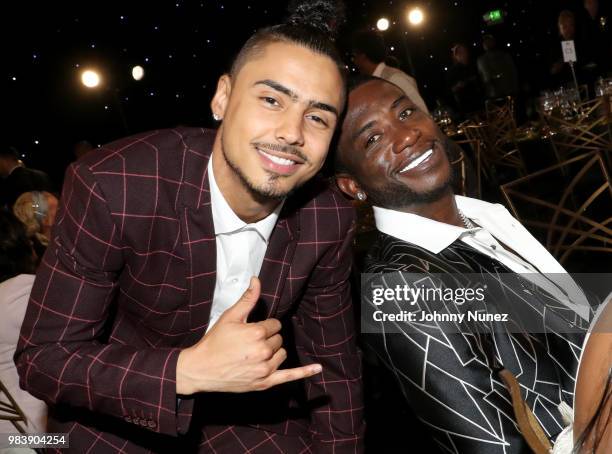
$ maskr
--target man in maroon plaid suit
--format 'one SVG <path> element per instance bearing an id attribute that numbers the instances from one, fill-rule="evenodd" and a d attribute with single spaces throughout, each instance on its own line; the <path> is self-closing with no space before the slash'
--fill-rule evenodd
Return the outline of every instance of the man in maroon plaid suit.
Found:
<path id="1" fill-rule="evenodd" d="M 54 239 L 44 258 L 35 283 L 15 356 L 23 387 L 51 405 L 48 431 L 70 433 L 70 452 L 201 452 L 234 453 L 361 452 L 362 440 L 361 374 L 349 294 L 350 252 L 354 212 L 342 197 L 314 176 L 322 166 L 344 102 L 344 83 L 339 59 L 323 33 L 295 24 L 267 28 L 253 36 L 241 51 L 230 74 L 221 77 L 211 105 L 214 117 L 222 122 L 217 132 L 185 128 L 145 133 L 116 142 L 72 165 L 67 173 Z M 234 236 L 237 232 L 219 227 L 232 222 L 249 237 Z M 215 215 L 224 211 L 231 219 Z"/>

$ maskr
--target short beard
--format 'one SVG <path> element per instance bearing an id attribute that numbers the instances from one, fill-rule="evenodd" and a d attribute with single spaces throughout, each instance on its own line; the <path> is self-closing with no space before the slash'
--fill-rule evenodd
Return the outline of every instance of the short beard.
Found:
<path id="1" fill-rule="evenodd" d="M 280 179 L 283 175 L 277 175 L 267 172 L 268 176 L 268 180 L 266 184 L 257 186 L 245 175 L 236 163 L 229 159 L 226 153 L 222 135 L 221 140 L 221 153 L 224 159 L 240 180 L 245 187 L 257 202 L 262 203 L 273 201 L 279 201 L 291 195 L 298 187 L 295 187 L 288 191 L 281 191 L 274 183 L 275 181 Z"/>
<path id="2" fill-rule="evenodd" d="M 414 205 L 425 205 L 439 200 L 450 192 L 452 192 L 452 185 L 453 177 L 451 172 L 448 179 L 435 188 L 431 190 L 423 192 L 417 192 L 405 186 L 398 183 L 391 183 L 382 188 L 371 188 L 361 182 L 359 184 L 366 193 L 371 204 L 376 206 L 400 211 L 404 208 Z"/>
<path id="3" fill-rule="evenodd" d="M 394 210 L 400 211 L 405 208 L 414 205 L 425 205 L 439 200 L 452 191 L 453 184 L 455 179 L 454 170 L 450 165 L 449 177 L 438 186 L 428 191 L 418 192 L 410 188 L 403 184 L 394 181 L 381 188 L 373 188 L 363 181 L 358 181 L 359 185 L 365 192 L 371 205 Z M 448 159 L 450 150 L 449 149 L 450 144 L 445 139 L 443 147 Z"/>

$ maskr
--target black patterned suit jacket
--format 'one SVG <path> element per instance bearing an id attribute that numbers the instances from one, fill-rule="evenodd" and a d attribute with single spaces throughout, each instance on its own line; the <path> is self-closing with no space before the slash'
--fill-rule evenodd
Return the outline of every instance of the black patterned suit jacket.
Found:
<path id="1" fill-rule="evenodd" d="M 445 282 L 438 282 L 441 286 L 471 285 L 462 281 L 462 276 L 475 273 L 500 284 L 490 290 L 496 297 L 486 312 L 499 312 L 509 279 L 526 290 L 519 302 L 533 323 L 539 324 L 538 333 L 493 328 L 485 323 L 472 330 L 449 332 L 436 323 L 426 326 L 410 322 L 395 322 L 392 330 L 387 322 L 381 322 L 377 334 L 363 334 L 365 344 L 372 348 L 396 378 L 405 399 L 422 422 L 429 428 L 443 452 L 471 454 L 513 454 L 531 452 L 520 432 L 514 416 L 510 395 L 496 373 L 496 367 L 502 366 L 514 373 L 520 384 L 522 395 L 552 441 L 565 426 L 557 407 L 563 400 L 572 406 L 575 380 L 586 324 L 576 313 L 494 260 L 480 253 L 458 240 L 436 255 L 420 247 L 379 232 L 378 238 L 367 256 L 364 272 L 377 274 L 368 276 L 389 288 L 406 284 L 406 273 L 420 273 L 433 276 L 439 273 L 450 278 Z M 362 306 L 362 324 L 378 307 L 365 297 Z M 567 326 L 573 326 L 573 332 L 568 333 Z M 362 281 L 362 288 L 369 284 Z"/>

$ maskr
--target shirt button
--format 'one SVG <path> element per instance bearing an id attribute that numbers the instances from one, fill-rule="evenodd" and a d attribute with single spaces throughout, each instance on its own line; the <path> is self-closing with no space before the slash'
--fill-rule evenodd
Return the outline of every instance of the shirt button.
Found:
<path id="1" fill-rule="evenodd" d="M 232 284 L 236 284 L 238 281 L 238 279 L 236 278 L 232 279 L 231 282 Z"/>

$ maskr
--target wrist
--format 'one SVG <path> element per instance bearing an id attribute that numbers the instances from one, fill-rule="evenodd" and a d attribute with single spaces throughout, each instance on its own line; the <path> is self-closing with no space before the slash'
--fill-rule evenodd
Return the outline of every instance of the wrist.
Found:
<path id="1" fill-rule="evenodd" d="M 195 391 L 192 386 L 192 382 L 190 379 L 186 370 L 190 362 L 189 358 L 190 348 L 182 349 L 178 357 L 176 369 L 176 394 L 183 395 L 192 395 Z"/>

